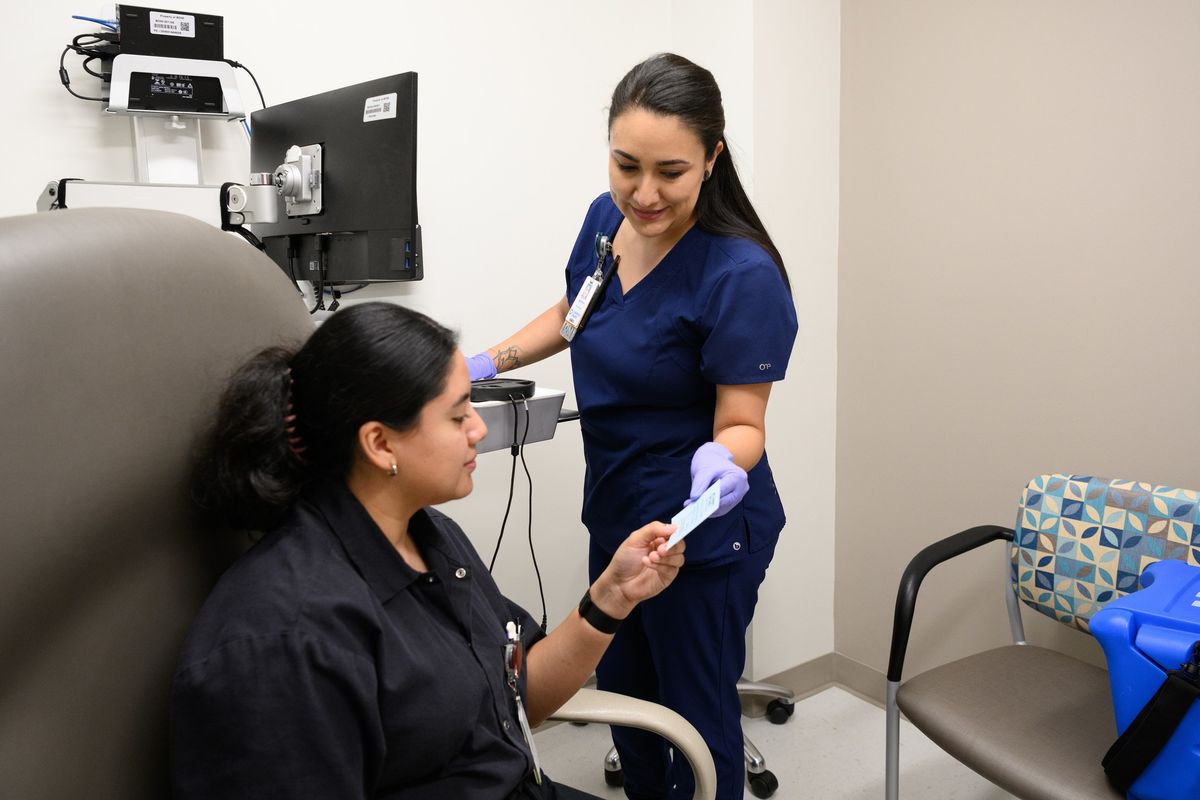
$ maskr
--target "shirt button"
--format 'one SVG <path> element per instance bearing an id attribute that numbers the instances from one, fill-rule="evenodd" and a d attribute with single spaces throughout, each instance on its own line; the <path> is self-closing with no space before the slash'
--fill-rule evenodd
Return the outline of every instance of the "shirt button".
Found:
<path id="1" fill-rule="evenodd" d="M 467 573 L 466 569 L 460 566 L 455 572 L 455 577 L 459 579 L 466 577 Z"/>
<path id="2" fill-rule="evenodd" d="M 732 546 L 734 551 L 740 551 L 741 547 L 742 546 L 740 542 L 734 542 Z"/>
<path id="3" fill-rule="evenodd" d="M 433 584 L 437 578 L 433 574 L 429 574 L 425 576 L 425 582 L 428 584 Z"/>
<path id="4" fill-rule="evenodd" d="M 511 724 L 509 720 L 503 720 L 502 725 L 505 731 L 506 731 L 510 730 L 511 726 Z"/>

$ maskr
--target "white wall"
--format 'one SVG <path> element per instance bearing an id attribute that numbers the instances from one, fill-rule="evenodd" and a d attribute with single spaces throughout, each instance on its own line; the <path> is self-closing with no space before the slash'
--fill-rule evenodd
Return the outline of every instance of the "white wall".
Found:
<path id="1" fill-rule="evenodd" d="M 767 419 L 770 460 L 784 499 L 788 522 L 763 589 L 753 629 L 754 672 L 768 676 L 834 650 L 834 615 L 829 600 L 834 590 L 834 505 L 836 425 L 840 59 L 840 3 L 827 0 L 761 0 L 755 4 L 754 47 L 754 196 L 758 210 L 785 259 L 801 324 L 787 379 L 773 388 Z"/>
<path id="2" fill-rule="evenodd" d="M 734 155 L 789 266 L 802 319 L 801 336 L 788 381 L 775 389 L 769 419 L 769 447 L 791 521 L 764 590 L 753 652 L 756 675 L 772 674 L 832 649 L 834 360 L 836 292 L 839 2 L 621 0 L 600 3 L 512 2 L 315 3 L 270 4 L 208 0 L 170 7 L 225 16 L 226 55 L 252 68 L 271 104 L 398 72 L 419 72 L 419 199 L 426 257 L 426 279 L 415 284 L 371 288 L 353 297 L 393 297 L 460 330 L 464 350 L 474 353 L 512 331 L 562 295 L 562 266 L 588 202 L 606 188 L 606 106 L 613 86 L 630 66 L 656 51 L 675 50 L 712 69 L 723 89 Z M 97 105 L 72 98 L 57 83 L 57 56 L 72 36 L 96 28 L 69 15 L 111 16 L 111 8 L 48 0 L 23 6 L 3 54 L 8 122 L 0 131 L 7 172 L 0 215 L 27 214 L 50 179 L 133 180 L 129 120 L 105 116 Z M 577 426 L 564 424 L 554 441 L 529 447 L 526 456 L 534 482 L 534 536 L 552 624 L 572 608 L 586 581 L 586 534 L 578 520 L 583 467 Z M 487 557 L 494 545 L 507 494 L 510 460 L 499 452 L 480 459 L 475 494 L 448 507 Z M 537 615 L 541 607 L 525 538 L 527 491 L 518 466 L 518 488 L 496 574 L 506 591 Z M 206 183 L 245 179 L 249 162 L 245 138 L 236 124 L 204 122 Z M 571 389 L 568 359 L 560 357 L 524 372 L 544 385 Z M 68 58 L 76 91 L 88 94 L 96 85 Z M 251 109 L 257 94 L 243 72 L 241 89 Z"/>

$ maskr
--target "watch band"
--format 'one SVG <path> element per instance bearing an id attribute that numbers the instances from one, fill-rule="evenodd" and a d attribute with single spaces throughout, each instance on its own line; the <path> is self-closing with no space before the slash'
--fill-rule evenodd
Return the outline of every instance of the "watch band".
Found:
<path id="1" fill-rule="evenodd" d="M 578 609 L 580 616 L 596 629 L 606 634 L 615 634 L 623 620 L 614 618 L 605 613 L 594 604 L 590 596 L 590 586 L 582 596 Z"/>

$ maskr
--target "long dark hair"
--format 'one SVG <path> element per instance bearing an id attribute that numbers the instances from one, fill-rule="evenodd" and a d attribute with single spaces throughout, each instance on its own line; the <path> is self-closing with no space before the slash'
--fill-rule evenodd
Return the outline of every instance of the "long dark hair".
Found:
<path id="1" fill-rule="evenodd" d="M 301 347 L 271 346 L 251 357 L 234 373 L 222 395 L 214 424 L 202 443 L 193 486 L 195 500 L 224 524 L 243 529 L 265 530 L 274 525 L 308 481 L 325 478 L 344 478 L 356 454 L 358 429 L 367 421 L 380 421 L 399 431 L 415 426 L 423 406 L 443 391 L 457 345 L 455 334 L 423 314 L 387 302 L 370 302 L 344 308 L 321 325 Z"/>
<path id="2" fill-rule="evenodd" d="M 628 72 L 614 90 L 609 111 L 608 127 L 610 132 L 615 119 L 631 108 L 641 108 L 659 115 L 676 117 L 698 136 L 704 147 L 706 159 L 711 157 L 719 142 L 725 144 L 713 165 L 711 177 L 702 184 L 695 210 L 698 224 L 712 233 L 750 239 L 767 251 L 777 265 L 785 284 L 790 288 L 790 282 L 781 256 L 756 212 L 739 179 L 724 132 L 725 120 L 720 90 L 711 72 L 678 55 L 662 52 L 642 62 Z"/>

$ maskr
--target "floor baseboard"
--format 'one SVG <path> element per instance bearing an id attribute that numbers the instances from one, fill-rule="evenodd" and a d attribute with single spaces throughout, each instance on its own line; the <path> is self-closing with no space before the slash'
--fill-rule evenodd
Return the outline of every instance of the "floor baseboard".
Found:
<path id="1" fill-rule="evenodd" d="M 862 663 L 836 652 L 830 652 L 797 666 L 763 679 L 763 682 L 778 684 L 792 690 L 798 700 L 816 693 L 830 686 L 837 686 L 859 697 L 880 707 L 884 706 L 886 694 L 886 678 L 884 674 Z M 749 715 L 758 716 L 765 713 L 765 703 L 746 697 L 742 703 Z"/>

